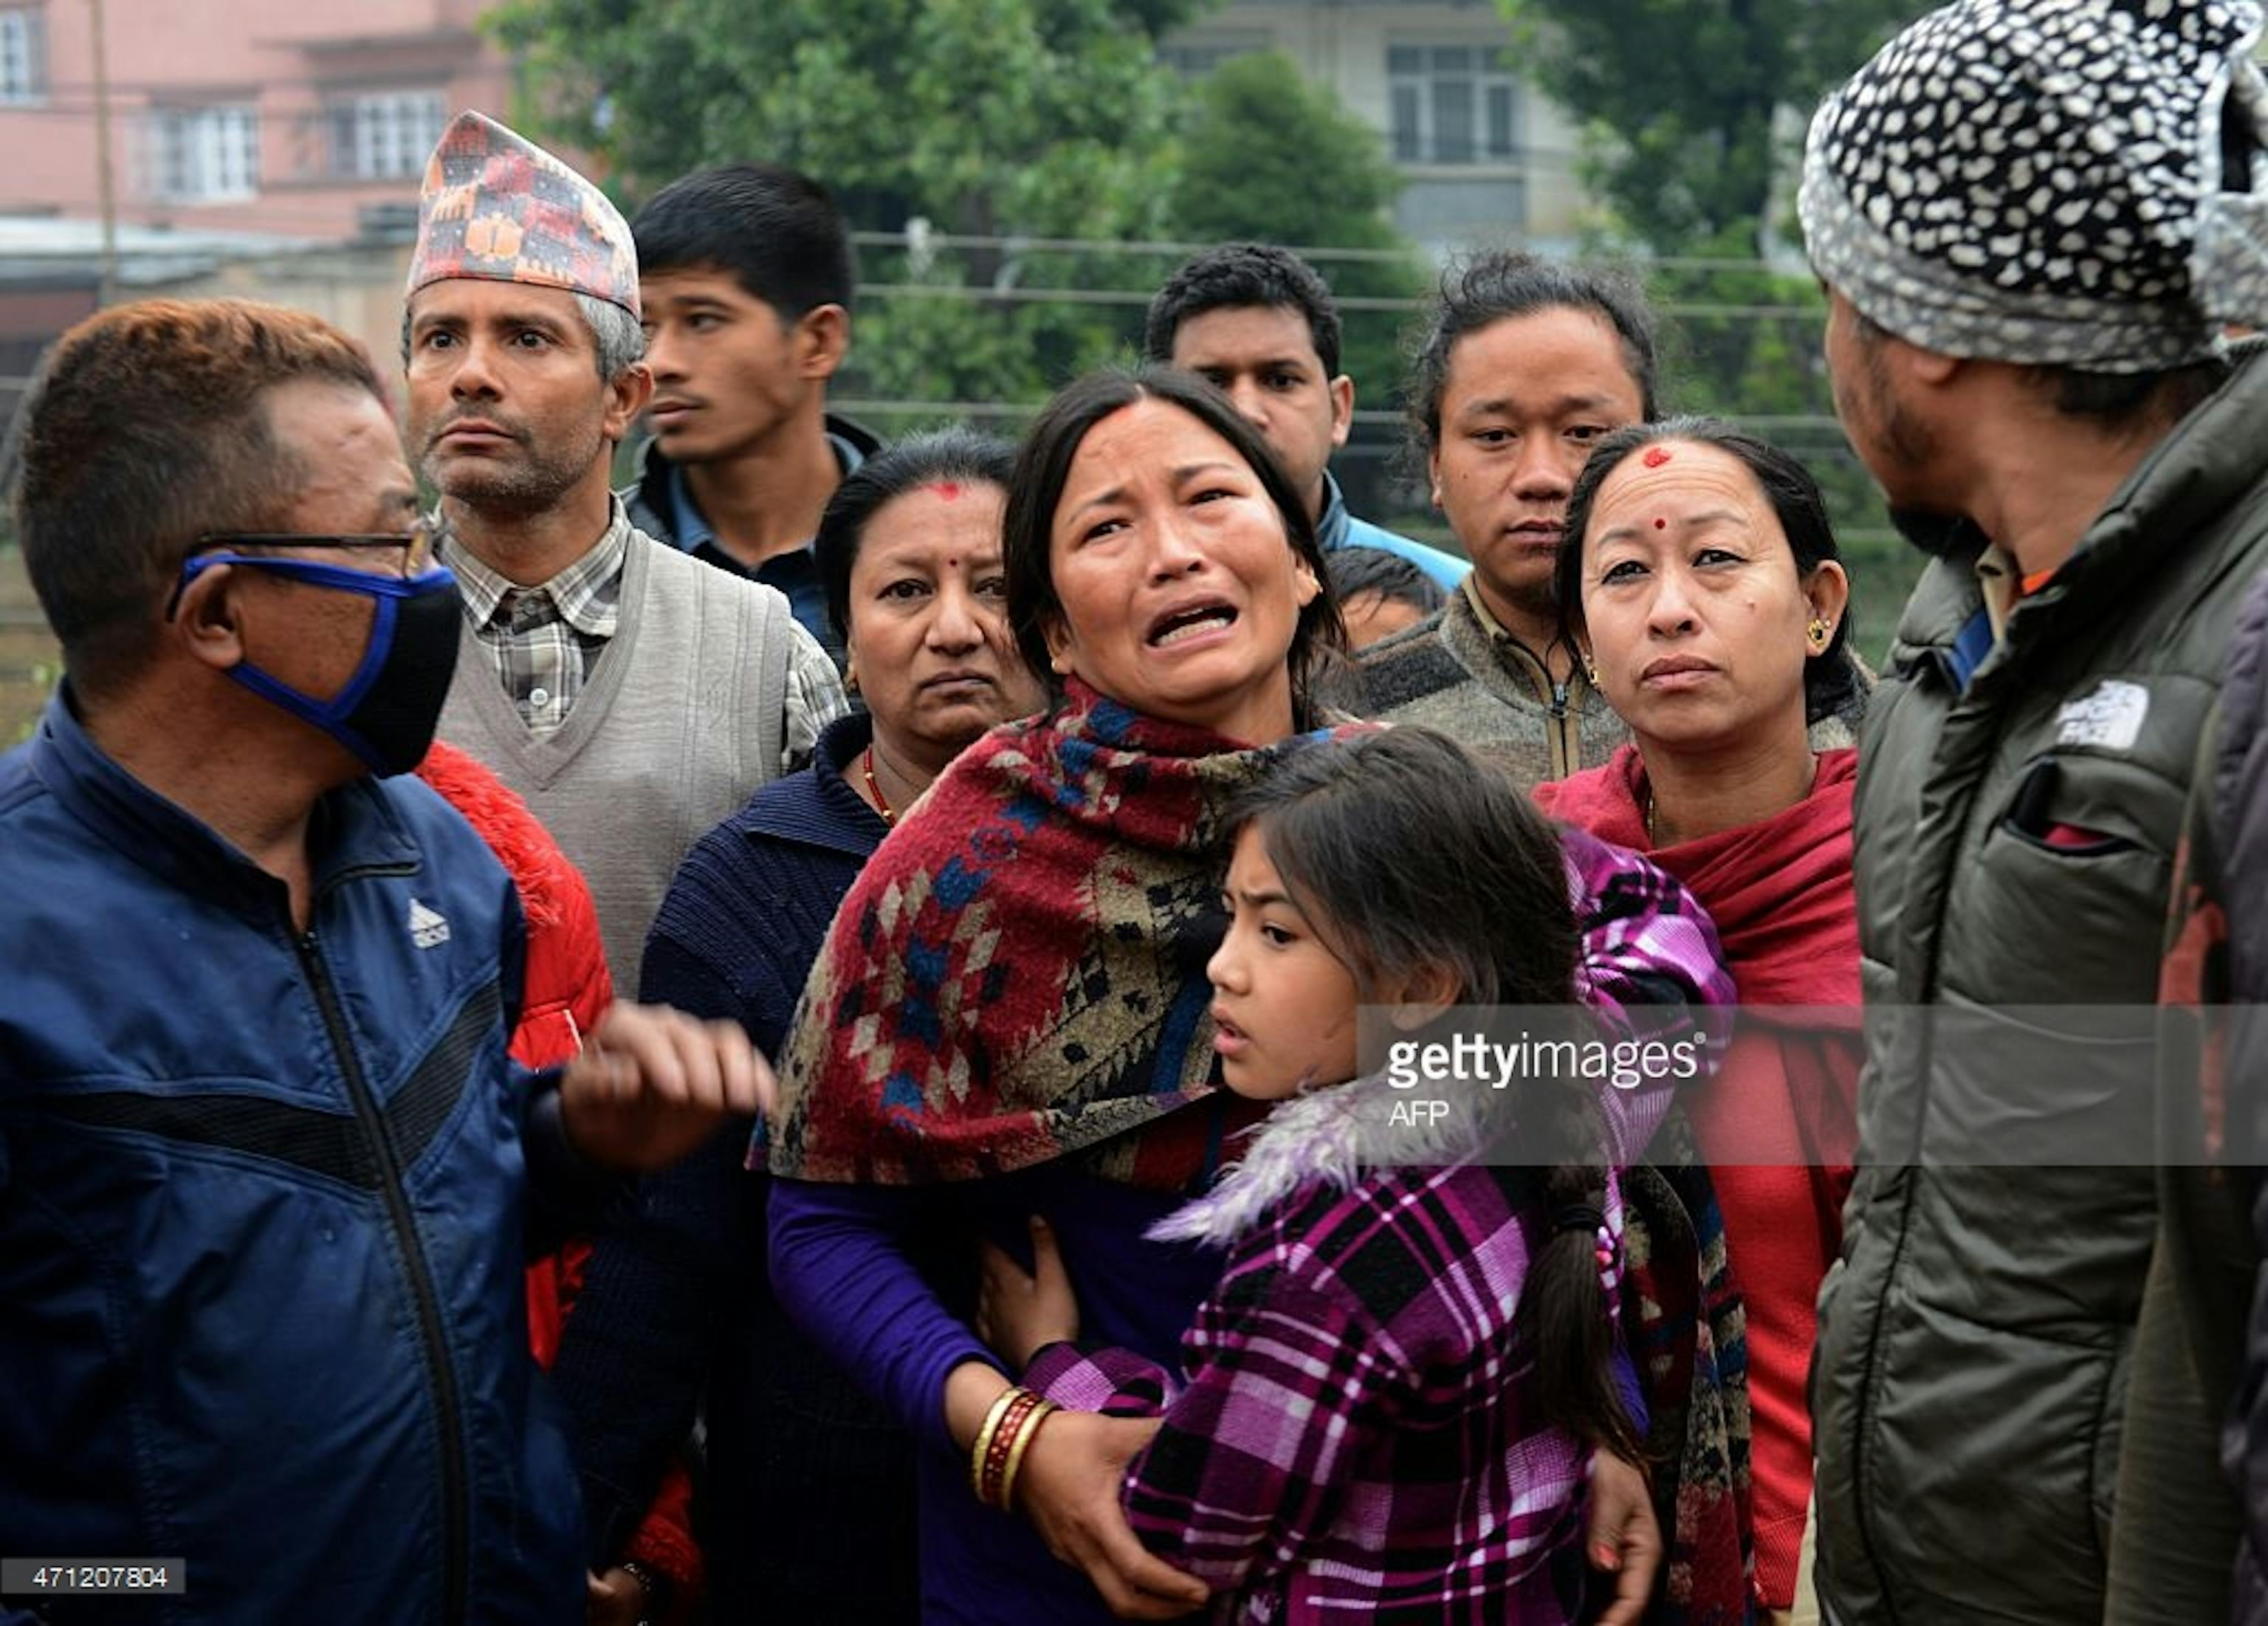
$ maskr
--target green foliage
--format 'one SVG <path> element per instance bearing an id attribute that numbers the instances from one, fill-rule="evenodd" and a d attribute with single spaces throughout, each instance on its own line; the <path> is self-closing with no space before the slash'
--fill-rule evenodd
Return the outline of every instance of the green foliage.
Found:
<path id="1" fill-rule="evenodd" d="M 1220 65 L 1197 88 L 1193 114 L 1182 133 L 1180 169 L 1170 200 L 1174 233 L 1194 241 L 1262 240 L 1297 247 L 1371 251 L 1384 257 L 1316 256 L 1315 263 L 1342 306 L 1344 369 L 1355 379 L 1362 408 L 1390 406 L 1401 377 L 1401 332 L 1426 280 L 1412 248 L 1389 218 L 1403 183 L 1376 133 L 1347 110 L 1329 89 L 1307 83 L 1288 55 L 1263 51 L 1238 56 Z M 1339 471 L 1359 508 L 1373 509 L 1383 498 L 1381 460 L 1343 458 Z M 1367 425 L 1358 433 L 1379 439 Z"/>
<path id="2" fill-rule="evenodd" d="M 1184 235 L 1204 240 L 1242 238 L 1292 244 L 1366 248 L 1403 248 L 1387 216 L 1403 185 L 1375 133 L 1344 108 L 1329 89 L 1307 84 L 1288 55 L 1270 50 L 1239 55 L 1219 65 L 1196 89 L 1195 111 L 1183 133 L 1182 163 L 1170 196 L 1173 224 Z"/>
<path id="3" fill-rule="evenodd" d="M 892 291 L 860 307 L 850 362 L 836 382 L 836 395 L 979 403 L 1037 403 L 1063 382 L 1094 366 L 1130 357 L 1138 344 L 1142 303 L 1121 292 L 1157 276 L 1156 261 L 1131 255 L 1025 252 L 1005 258 L 990 255 L 993 269 L 979 273 L 975 254 L 941 255 L 927 262 L 906 250 L 861 251 L 865 275 Z M 892 434 L 962 415 L 946 408 L 931 419 L 895 421 L 885 426 Z M 1077 300 L 1081 292 L 1103 296 L 1090 303 Z"/>
<path id="4" fill-rule="evenodd" d="M 1770 218 L 1778 157 L 1774 132 L 1781 108 L 1805 115 L 1826 89 L 1857 68 L 1889 33 L 1926 9 L 1915 0 L 1497 0 L 1513 27 L 1513 62 L 1585 126 L 1588 179 L 1637 240 L 1660 253 L 1683 252 L 1698 241 L 1743 229 L 1753 254 L 1757 224 Z"/>
<path id="5" fill-rule="evenodd" d="M 1167 178 L 1160 163 L 1179 86 L 1154 60 L 1153 29 L 1179 20 L 1182 5 L 1093 0 L 508 0 L 490 25 L 522 65 L 521 117 L 546 134 L 608 157 L 634 197 L 701 165 L 742 158 L 790 164 L 821 176 L 845 196 L 880 206 L 859 211 L 863 225 L 920 214 L 950 232 L 1111 237 L 1156 225 Z"/>
<path id="6" fill-rule="evenodd" d="M 1182 21 L 1190 0 L 508 0 L 491 25 L 522 65 L 521 118 L 534 130 L 607 158 L 632 202 L 687 170 L 740 159 L 792 164 L 825 180 L 858 227 L 895 230 L 918 218 L 941 234 L 1132 240 L 1160 235 L 1165 225 L 1180 81 L 1154 60 L 1154 33 Z M 981 401 L 1029 399 L 1120 348 L 1130 324 L 1124 307 L 1020 299 L 1017 290 L 1073 285 L 1060 258 L 989 248 L 866 255 L 863 277 L 890 291 L 862 307 L 844 392 Z M 1089 286 L 1108 280 L 1109 267 L 1088 262 L 1076 268 Z"/>

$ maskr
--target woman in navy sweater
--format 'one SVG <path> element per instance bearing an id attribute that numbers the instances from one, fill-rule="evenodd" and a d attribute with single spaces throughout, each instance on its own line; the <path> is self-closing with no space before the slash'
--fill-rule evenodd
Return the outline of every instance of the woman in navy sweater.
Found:
<path id="1" fill-rule="evenodd" d="M 595 1571 L 615 1562 L 661 1473 L 699 1415 L 705 1429 L 707 1469 L 694 1513 L 708 1560 L 714 1618 L 895 1622 L 917 1618 L 910 1445 L 893 1422 L 784 1318 L 765 1280 L 765 1178 L 743 1168 L 751 1123 L 740 1120 L 679 1167 L 641 1183 L 635 1210 L 597 1246 L 556 1369 L 574 1423 Z M 850 683 L 867 708 L 825 731 L 809 769 L 769 784 L 691 850 L 678 872 L 645 945 L 640 992 L 696 1014 L 738 1020 L 767 1054 L 776 1053 L 838 903 L 896 817 L 958 752 L 996 723 L 1039 710 L 1043 696 L 1020 661 L 1005 625 L 1000 530 L 1012 453 L 1004 443 L 964 430 L 919 437 L 868 461 L 837 488 L 814 544 L 833 621 L 848 645 Z"/>

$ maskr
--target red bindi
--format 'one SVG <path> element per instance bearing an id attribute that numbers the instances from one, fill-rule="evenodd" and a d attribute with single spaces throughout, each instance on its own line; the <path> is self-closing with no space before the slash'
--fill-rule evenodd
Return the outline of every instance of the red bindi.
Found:
<path id="1" fill-rule="evenodd" d="M 1642 465 L 1650 468 L 1659 468 L 1671 460 L 1671 453 L 1665 447 L 1658 446 L 1647 448 L 1642 455 Z"/>
<path id="2" fill-rule="evenodd" d="M 1667 528 L 1667 520 L 1657 516 L 1653 522 L 1653 528 L 1658 530 Z"/>
<path id="3" fill-rule="evenodd" d="M 955 482 L 934 482 L 931 488 L 944 500 L 950 502 L 957 499 L 961 492 L 961 487 Z"/>

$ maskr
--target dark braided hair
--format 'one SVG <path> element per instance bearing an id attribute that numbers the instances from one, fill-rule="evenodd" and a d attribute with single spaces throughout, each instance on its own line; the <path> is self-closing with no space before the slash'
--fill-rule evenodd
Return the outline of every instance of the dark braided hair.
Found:
<path id="1" fill-rule="evenodd" d="M 1572 1007 L 1581 942 L 1570 904 L 1565 860 L 1556 830 L 1513 785 L 1447 735 L 1423 727 L 1403 727 L 1296 746 L 1230 805 L 1224 839 L 1256 829 L 1276 871 L 1320 936 L 1351 973 L 1360 998 L 1370 1003 L 1430 972 L 1447 973 L 1459 1006 Z M 1594 1249 L 1596 1224 L 1561 1230 L 1555 1218 L 1568 1210 L 1603 1208 L 1606 1182 L 1596 1080 L 1578 1075 L 1531 1080 L 1517 1112 L 1523 1160 L 1538 1163 L 1535 1201 L 1546 1217 L 1517 1316 L 1545 1415 L 1577 1437 L 1635 1460 L 1640 1449 L 1613 1378 L 1614 1334 Z M 1454 1030 L 1454 1010 L 1433 1031 Z"/>

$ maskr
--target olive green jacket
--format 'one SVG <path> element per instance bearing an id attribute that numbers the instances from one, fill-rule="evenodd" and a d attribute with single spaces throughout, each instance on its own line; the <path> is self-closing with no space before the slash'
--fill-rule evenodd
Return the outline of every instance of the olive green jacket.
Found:
<path id="1" fill-rule="evenodd" d="M 2268 559 L 2268 368 L 2256 349 L 2134 471 L 2050 583 L 2014 604 L 1998 642 L 1975 621 L 1983 600 L 1970 560 L 1933 560 L 1909 602 L 1863 735 L 1856 806 L 1856 872 L 1869 1058 L 1859 1085 L 1860 1170 L 1846 1210 L 1844 1258 L 1823 1285 L 1813 1378 L 1821 1596 L 1833 1622 L 1869 1626 L 2066 1626 L 2101 1620 L 2129 1359 L 2155 1225 L 2153 1044 L 2147 1011 L 2088 1040 L 2058 1036 L 2023 1008 L 2149 1007 L 2154 1001 L 2172 865 L 2197 750 L 2244 586 Z"/>

